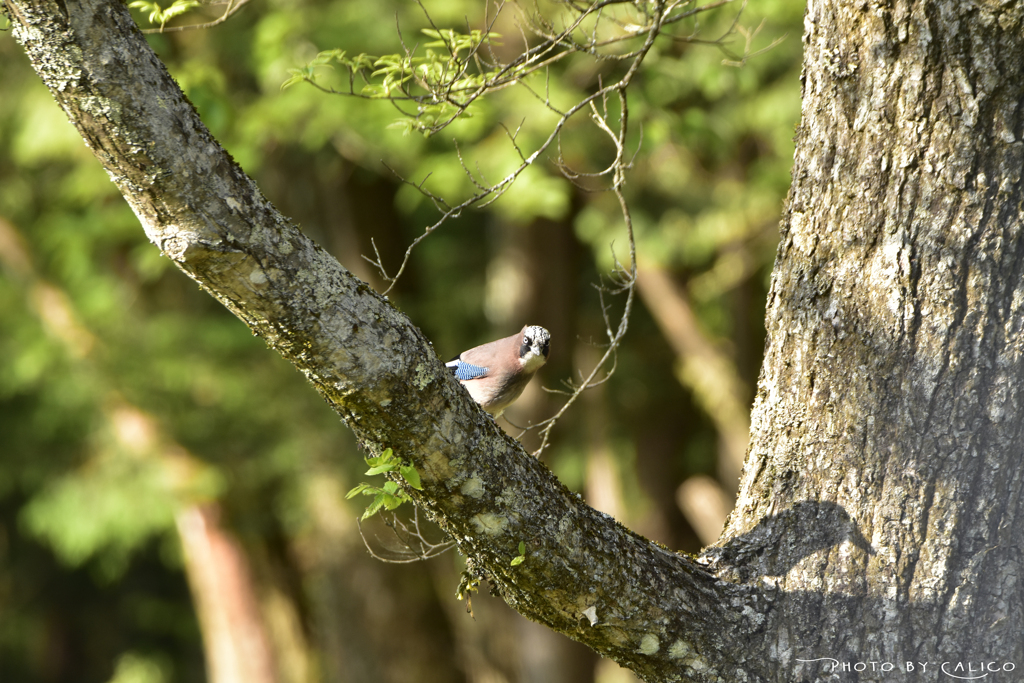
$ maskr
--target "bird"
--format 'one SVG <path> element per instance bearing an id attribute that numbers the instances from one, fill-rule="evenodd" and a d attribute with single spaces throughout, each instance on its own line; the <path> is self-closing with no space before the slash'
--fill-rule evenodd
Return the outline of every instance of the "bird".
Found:
<path id="1" fill-rule="evenodd" d="M 472 348 L 463 352 L 445 364 L 467 390 L 472 398 L 488 413 L 496 419 L 501 416 L 505 409 L 519 397 L 537 370 L 544 365 L 549 354 L 550 334 L 547 329 L 539 326 L 527 325 L 517 334 Z"/>

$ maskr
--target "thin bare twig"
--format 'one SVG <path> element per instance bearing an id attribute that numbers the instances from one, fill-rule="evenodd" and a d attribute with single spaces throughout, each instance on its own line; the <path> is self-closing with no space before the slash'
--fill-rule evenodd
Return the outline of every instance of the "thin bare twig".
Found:
<path id="1" fill-rule="evenodd" d="M 374 550 L 364 532 L 361 524 L 361 520 L 357 520 L 358 529 L 362 540 L 369 554 L 374 558 L 383 562 L 400 564 L 417 562 L 430 559 L 446 552 L 455 546 L 455 542 L 451 540 L 445 540 L 437 543 L 428 541 L 420 527 L 419 510 L 414 507 L 412 519 L 407 522 L 403 522 L 396 513 L 390 513 L 390 520 L 385 516 L 385 525 L 390 528 L 399 545 L 400 550 L 393 550 L 395 556 L 387 557 Z"/>

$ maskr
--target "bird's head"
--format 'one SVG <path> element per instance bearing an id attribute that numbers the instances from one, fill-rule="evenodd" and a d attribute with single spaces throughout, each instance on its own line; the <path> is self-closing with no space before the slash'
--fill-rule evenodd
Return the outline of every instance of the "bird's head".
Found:
<path id="1" fill-rule="evenodd" d="M 533 372 L 545 363 L 549 354 L 550 334 L 545 328 L 538 326 L 525 326 L 521 332 L 522 338 L 519 353 L 519 359 L 525 372 Z"/>

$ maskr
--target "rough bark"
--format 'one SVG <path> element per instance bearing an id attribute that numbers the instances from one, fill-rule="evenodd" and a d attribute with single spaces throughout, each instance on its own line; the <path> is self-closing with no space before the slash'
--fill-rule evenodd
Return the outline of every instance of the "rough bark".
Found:
<path id="1" fill-rule="evenodd" d="M 781 591 L 768 644 L 787 680 L 833 669 L 832 660 L 800 665 L 796 659 L 834 658 L 842 664 L 866 663 L 861 680 L 890 680 L 870 663 L 930 662 L 963 676 L 978 676 L 979 663 L 1024 667 L 1024 568 L 1022 564 L 1022 404 L 1024 400 L 1024 253 L 1021 175 L 1024 158 L 1024 30 L 1021 3 L 893 2 L 812 2 L 807 9 L 802 113 L 793 178 L 767 310 L 769 337 L 752 422 L 752 438 L 738 503 L 717 553 L 733 580 L 770 576 Z M 1020 671 L 988 679 L 1019 680 Z"/>
<path id="2" fill-rule="evenodd" d="M 424 493 L 413 493 L 511 606 L 632 669 L 648 680 L 807 680 L 828 664 L 797 661 L 829 657 L 848 662 L 1024 662 L 1020 546 L 1021 476 L 1021 259 L 1021 26 L 1019 6 L 936 2 L 873 4 L 811 3 L 807 19 L 804 102 L 794 177 L 768 310 L 769 336 L 739 503 L 722 542 L 696 562 L 650 543 L 583 504 L 473 405 L 408 319 L 341 267 L 271 206 L 207 131 L 136 29 L 122 4 L 109 0 L 6 0 L 16 33 L 41 77 L 121 189 L 155 245 L 304 373 L 373 454 L 390 446 L 423 473 Z M 520 540 L 528 546 L 525 563 L 511 567 Z M 862 680 L 883 680 L 886 674 L 865 667 Z"/>

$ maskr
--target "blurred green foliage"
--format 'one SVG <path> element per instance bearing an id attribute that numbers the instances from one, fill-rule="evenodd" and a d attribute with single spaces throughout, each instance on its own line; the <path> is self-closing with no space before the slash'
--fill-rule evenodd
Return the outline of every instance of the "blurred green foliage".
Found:
<path id="1" fill-rule="evenodd" d="M 403 679 L 394 671 L 417 668 L 406 680 L 448 680 L 460 676 L 449 629 L 437 601 L 449 601 L 456 584 L 432 588 L 421 565 L 402 570 L 366 565 L 388 580 L 363 584 L 374 604 L 361 604 L 339 570 L 364 561 L 353 528 L 361 506 L 341 500 L 365 469 L 351 436 L 306 382 L 157 252 L 116 190 L 31 70 L 17 43 L 0 33 L 0 228 L 0 325 L 0 681 L 201 681 L 202 646 L 188 597 L 174 519 L 180 505 L 215 500 L 256 565 L 257 580 L 291 602 L 317 660 L 313 680 Z M 413 43 L 430 25 L 416 2 L 256 1 L 214 29 L 149 35 L 150 41 L 214 134 L 276 204 L 356 274 L 382 285 L 365 259 L 376 243 L 385 267 L 394 271 L 407 244 L 438 218 L 432 203 L 394 173 L 456 203 L 474 190 L 462 164 L 493 183 L 521 161 L 507 130 L 527 155 L 546 137 L 555 118 L 542 97 L 566 107 L 617 67 L 576 56 L 516 87 L 474 104 L 473 115 L 428 138 L 389 125 L 402 117 L 390 103 L 327 95 L 301 82 L 282 90 L 291 73 L 327 50 L 384 55 L 400 50 L 396 27 Z M 789 179 L 793 127 L 799 115 L 799 35 L 803 4 L 792 0 L 767 0 L 747 8 L 739 25 L 754 29 L 754 50 L 786 35 L 779 45 L 735 68 L 721 62 L 743 49 L 743 34 L 728 37 L 729 55 L 712 46 L 665 39 L 656 43 L 630 93 L 630 150 L 638 150 L 625 186 L 635 222 L 640 262 L 668 267 L 694 300 L 703 328 L 733 359 L 752 389 L 763 343 L 763 303 L 776 242 L 775 228 Z M 627 249 L 616 199 L 596 185 L 582 190 L 561 176 L 549 154 L 486 211 L 468 213 L 423 241 L 391 297 L 432 339 L 442 358 L 531 322 L 553 329 L 553 356 L 540 381 L 551 388 L 580 369 L 589 339 L 601 340 L 604 325 L 592 286 Z M 559 427 L 545 460 L 571 488 L 586 490 L 589 457 L 602 448 L 614 461 L 628 522 L 671 546 L 696 549 L 696 540 L 673 503 L 674 489 L 688 474 L 715 472 L 715 430 L 670 372 L 674 352 L 646 311 L 638 307 L 613 380 L 577 406 Z M 331 665 L 329 611 L 351 610 L 352 619 L 370 619 L 389 599 L 402 606 L 402 620 L 379 630 L 424 638 L 425 645 L 397 655 L 372 630 L 347 637 L 381 663 Z M 613 150 L 597 127 L 582 117 L 566 126 L 559 151 L 574 170 L 595 171 L 607 163 Z M 474 0 L 424 4 L 436 27 L 482 27 L 484 7 Z M 118 435 L 117 407 L 125 404 L 151 417 L 163 435 L 139 451 Z M 739 7 L 700 17 L 701 37 L 723 36 Z M 522 48 L 511 6 L 496 26 L 506 55 Z M 556 399 L 538 392 L 527 420 L 550 415 Z M 186 480 L 158 454 L 169 448 L 189 463 Z M 173 18 L 168 25 L 216 19 L 215 7 Z M 338 69 L 318 79 L 343 85 L 348 74 Z M 74 319 L 60 321 L 61 300 Z M 152 7 L 135 15 L 146 26 Z M 40 294 L 59 291 L 58 305 Z"/>

